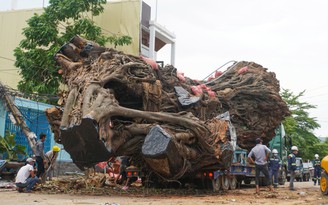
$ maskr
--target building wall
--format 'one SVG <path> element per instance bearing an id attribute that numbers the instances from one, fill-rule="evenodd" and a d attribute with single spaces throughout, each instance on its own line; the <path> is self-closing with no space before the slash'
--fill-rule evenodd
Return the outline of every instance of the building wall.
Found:
<path id="1" fill-rule="evenodd" d="M 35 9 L 31 10 L 21 10 L 0 12 L 0 40 L 0 81 L 5 84 L 13 88 L 17 88 L 17 85 L 21 78 L 18 73 L 18 69 L 14 65 L 15 58 L 13 54 L 13 50 L 18 47 L 20 42 L 23 38 L 22 31 L 27 25 L 26 21 L 35 13 L 39 14 L 43 12 L 43 9 Z M 103 28 L 103 33 L 108 36 L 115 35 L 127 35 L 132 37 L 132 44 L 127 46 L 119 46 L 115 49 L 134 55 L 139 55 L 139 40 L 141 12 L 141 0 L 124 0 L 120 1 L 110 1 L 104 6 L 105 10 L 100 16 L 94 18 L 96 24 Z M 110 46 L 109 44 L 105 46 Z"/>
<path id="2" fill-rule="evenodd" d="M 117 49 L 130 54 L 135 55 L 139 55 L 140 46 L 139 39 L 140 33 L 141 11 L 141 0 L 123 0 L 121 1 L 113 1 L 104 6 L 104 11 L 101 15 L 94 18 L 95 22 L 101 27 L 106 35 L 118 34 L 119 35 L 129 35 L 132 39 L 132 44 L 124 46 L 118 46 Z M 109 44 L 106 46 L 110 46 Z"/>
<path id="3" fill-rule="evenodd" d="M 23 37 L 22 33 L 22 29 L 27 26 L 26 20 L 31 17 L 35 13 L 41 13 L 41 10 L 31 10 L 9 11 L 0 13 L 0 46 L 0 80 L 4 84 L 16 89 L 18 83 L 20 79 L 18 72 L 18 70 L 14 65 L 15 58 L 13 54 L 13 50 L 19 45 L 19 43 Z"/>

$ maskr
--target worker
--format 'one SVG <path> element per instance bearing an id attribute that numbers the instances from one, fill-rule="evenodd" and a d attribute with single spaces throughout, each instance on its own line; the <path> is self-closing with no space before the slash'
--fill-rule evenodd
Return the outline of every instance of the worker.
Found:
<path id="1" fill-rule="evenodd" d="M 35 152 L 36 157 L 37 167 L 37 173 L 36 175 L 39 179 L 42 176 L 45 171 L 45 169 L 44 165 L 46 164 L 46 160 L 44 150 L 44 142 L 46 138 L 46 134 L 42 133 L 41 133 L 39 137 L 39 139 L 36 144 L 36 154 Z"/>
<path id="2" fill-rule="evenodd" d="M 254 164 L 255 164 L 255 174 L 256 190 L 256 194 L 259 194 L 260 189 L 259 188 L 259 184 L 260 172 L 262 172 L 265 176 L 267 180 L 269 188 L 270 191 L 274 191 L 272 185 L 269 174 L 268 169 L 267 161 L 271 153 L 271 151 L 266 145 L 262 145 L 262 141 L 263 142 L 261 138 L 257 138 L 256 141 L 256 145 L 250 152 L 248 156 L 249 161 Z M 255 159 L 255 161 L 254 161 L 252 157 L 256 158 Z"/>
<path id="3" fill-rule="evenodd" d="M 35 160 L 31 158 L 29 158 L 26 160 L 27 164 L 20 168 L 16 176 L 15 183 L 15 184 L 17 187 L 18 192 L 23 192 L 24 190 L 24 188 L 26 188 L 26 192 L 30 192 L 39 181 L 40 180 L 36 177 L 33 166 L 35 162 Z"/>
<path id="4" fill-rule="evenodd" d="M 48 176 L 49 180 L 51 180 L 53 176 L 53 172 L 55 167 L 54 167 L 55 165 L 54 164 L 58 156 L 58 154 L 60 150 L 60 149 L 57 145 L 53 146 L 52 150 L 48 151 L 45 155 L 46 161 L 47 161 L 46 165 L 47 169 L 47 178 Z"/>
<path id="5" fill-rule="evenodd" d="M 278 176 L 281 163 L 280 156 L 279 158 L 277 149 L 273 149 L 272 152 L 272 156 L 269 160 L 269 169 L 270 180 L 272 183 L 272 178 L 273 180 L 274 189 L 278 187 Z"/>
<path id="6" fill-rule="evenodd" d="M 290 173 L 290 180 L 289 189 L 293 191 L 295 190 L 294 185 L 295 173 L 296 167 L 297 169 L 296 162 L 296 156 L 298 152 L 298 150 L 297 146 L 292 146 L 291 148 L 291 152 L 288 156 L 288 170 Z"/>
<path id="7" fill-rule="evenodd" d="M 315 186 L 317 181 L 318 181 L 318 185 L 320 185 L 321 173 L 321 162 L 319 158 L 319 155 L 317 154 L 315 154 L 315 159 L 313 161 L 314 171 L 313 182 L 314 180 L 314 184 Z"/>

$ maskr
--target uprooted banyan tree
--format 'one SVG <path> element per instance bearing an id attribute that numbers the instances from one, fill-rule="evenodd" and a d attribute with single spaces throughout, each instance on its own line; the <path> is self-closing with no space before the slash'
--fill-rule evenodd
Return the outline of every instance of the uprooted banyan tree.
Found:
<path id="1" fill-rule="evenodd" d="M 56 55 L 55 59 L 61 65 L 63 82 L 68 88 L 68 93 L 63 98 L 64 110 L 58 107 L 49 109 L 46 112 L 57 142 L 63 143 L 65 149 L 71 156 L 75 164 L 81 169 L 93 166 L 95 163 L 108 160 L 111 156 L 133 156 L 138 163 L 143 163 L 154 172 L 166 179 L 176 179 L 204 168 L 225 169 L 230 165 L 233 149 L 229 133 L 229 121 L 216 117 L 228 111 L 230 115 L 230 120 L 236 129 L 237 143 L 242 148 L 249 149 L 254 145 L 255 138 L 262 136 L 265 143 L 274 136 L 274 130 L 289 112 L 285 103 L 279 95 L 279 83 L 272 72 L 253 62 L 237 62 L 220 75 L 219 72 L 214 80 L 203 82 L 192 80 L 177 72 L 177 69 L 170 65 L 162 68 L 153 67 L 143 58 L 125 54 L 110 48 L 103 47 L 76 36 L 68 43 L 64 45 Z"/>

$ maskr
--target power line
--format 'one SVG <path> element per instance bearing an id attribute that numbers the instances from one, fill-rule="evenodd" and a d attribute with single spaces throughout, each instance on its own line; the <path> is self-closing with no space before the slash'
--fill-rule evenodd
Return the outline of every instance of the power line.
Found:
<path id="1" fill-rule="evenodd" d="M 5 73 L 9 75 L 17 76 L 17 74 L 15 73 L 11 73 L 7 71 L 8 72 L 4 71 L 3 73 Z M 1 72 L 1 71 L 0 70 L 0 72 Z"/>
<path id="2" fill-rule="evenodd" d="M 328 93 L 322 93 L 324 94 L 315 95 L 311 96 L 303 97 L 303 99 L 307 99 L 317 97 L 328 95 Z"/>
<path id="3" fill-rule="evenodd" d="M 308 91 L 310 91 L 317 90 L 323 88 L 328 87 L 328 83 L 327 85 L 324 85 L 310 89 L 306 90 Z"/>
<path id="4" fill-rule="evenodd" d="M 56 95 L 50 94 L 31 93 L 23 93 L 6 85 L 3 85 L 4 88 L 6 92 L 10 94 L 10 96 L 14 96 L 26 98 L 45 99 L 43 98 L 52 99 L 57 99 L 60 98 Z"/>
<path id="5" fill-rule="evenodd" d="M 0 58 L 11 61 L 15 62 L 15 60 L 11 59 L 1 56 L 0 57 Z"/>
<path id="6" fill-rule="evenodd" d="M 19 70 L 21 69 L 14 68 L 12 69 L 1 69 L 0 72 L 7 71 L 12 71 Z"/>

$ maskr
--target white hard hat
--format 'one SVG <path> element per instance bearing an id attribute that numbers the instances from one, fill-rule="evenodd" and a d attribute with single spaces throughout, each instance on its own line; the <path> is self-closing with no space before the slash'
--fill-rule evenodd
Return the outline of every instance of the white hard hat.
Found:
<path id="1" fill-rule="evenodd" d="M 319 155 L 317 154 L 315 154 L 315 158 L 319 158 Z"/>
<path id="2" fill-rule="evenodd" d="M 291 149 L 293 151 L 298 151 L 298 150 L 297 146 L 292 146 Z"/>
<path id="3" fill-rule="evenodd" d="M 277 149 L 273 149 L 272 152 L 274 154 L 278 154 L 278 153 Z"/>
<path id="4" fill-rule="evenodd" d="M 31 158 L 27 158 L 26 162 L 30 162 L 28 163 L 32 162 L 35 162 L 35 160 Z"/>

